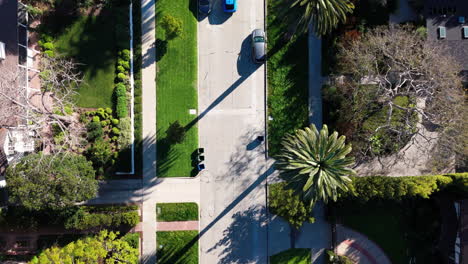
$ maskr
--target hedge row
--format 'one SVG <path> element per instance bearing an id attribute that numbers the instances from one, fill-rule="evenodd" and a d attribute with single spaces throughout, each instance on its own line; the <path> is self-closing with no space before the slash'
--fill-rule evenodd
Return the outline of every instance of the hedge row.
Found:
<path id="1" fill-rule="evenodd" d="M 426 176 L 412 176 L 398 177 L 380 176 L 358 177 L 352 177 L 352 183 L 350 192 L 343 194 L 343 198 L 354 199 L 364 202 L 374 199 L 394 200 L 398 201 L 407 198 L 429 198 L 431 194 L 440 191 L 448 191 L 455 194 L 464 195 L 468 194 L 468 173 L 458 173 L 454 174 L 450 174 Z"/>
<path id="2" fill-rule="evenodd" d="M 79 211 L 65 222 L 65 229 L 74 229 L 83 230 L 95 228 L 100 228 L 98 229 L 124 226 L 131 227 L 135 226 L 139 223 L 140 219 L 137 211 L 124 212 L 104 213 L 90 213 L 82 211 Z"/>
<path id="3" fill-rule="evenodd" d="M 141 174 L 142 164 L 142 85 L 141 76 L 142 58 L 141 35 L 141 1 L 134 1 L 133 4 L 133 27 L 134 38 L 133 45 L 134 53 L 134 90 L 134 126 L 135 162 L 135 174 Z"/>

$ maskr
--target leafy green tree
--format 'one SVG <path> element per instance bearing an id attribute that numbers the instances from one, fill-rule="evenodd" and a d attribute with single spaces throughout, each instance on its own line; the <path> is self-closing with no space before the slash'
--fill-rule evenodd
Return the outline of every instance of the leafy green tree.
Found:
<path id="1" fill-rule="evenodd" d="M 85 157 L 71 153 L 63 153 L 55 155 L 44 155 L 40 153 L 25 156 L 20 162 L 9 167 L 6 172 L 7 190 L 9 194 L 10 202 L 19 204 L 30 210 L 53 209 L 57 209 L 73 205 L 78 202 L 84 201 L 96 197 L 98 186 L 92 164 Z"/>
<path id="2" fill-rule="evenodd" d="M 119 233 L 110 232 L 104 230 L 94 237 L 87 237 L 71 243 L 62 248 L 55 246 L 45 250 L 37 257 L 34 257 L 30 264 L 47 264 L 70 263 L 78 263 L 97 264 L 104 263 L 108 264 L 121 263 L 138 263 L 138 249 L 131 247 L 125 239 L 117 239 Z"/>
<path id="3" fill-rule="evenodd" d="M 348 0 L 292 0 L 291 9 L 288 13 L 289 17 L 295 20 L 296 27 L 299 33 L 308 31 L 308 26 L 312 23 L 314 32 L 319 35 L 324 35 L 330 33 L 341 22 L 345 22 L 347 14 L 348 14 L 353 12 L 354 6 L 352 2 Z"/>
<path id="4" fill-rule="evenodd" d="M 178 18 L 174 17 L 170 15 L 165 15 L 162 19 L 160 23 L 163 28 L 164 29 L 166 34 L 166 38 L 169 40 L 173 39 L 181 35 L 182 33 L 182 21 Z"/>
<path id="5" fill-rule="evenodd" d="M 338 132 L 333 132 L 330 136 L 326 125 L 325 124 L 319 133 L 314 124 L 302 130 L 298 130 L 293 134 L 286 135 L 282 143 L 283 148 L 281 152 L 277 157 L 276 167 L 280 172 L 280 177 L 287 182 L 287 188 L 291 189 L 305 201 L 309 201 L 312 208 L 316 201 L 323 200 L 326 204 L 330 199 L 336 201 L 339 191 L 348 191 L 351 180 L 348 176 L 355 173 L 350 167 L 354 162 L 354 158 L 346 156 L 351 152 L 351 145 L 345 145 L 345 136 L 338 137 Z"/>
<path id="6" fill-rule="evenodd" d="M 299 196 L 294 194 L 293 190 L 287 189 L 284 188 L 287 183 L 281 182 L 282 183 L 272 184 L 268 186 L 269 190 L 268 205 L 271 212 L 283 218 L 293 227 L 298 230 L 302 226 L 304 222 L 308 222 L 312 223 L 316 220 L 312 216 L 312 210 Z"/>

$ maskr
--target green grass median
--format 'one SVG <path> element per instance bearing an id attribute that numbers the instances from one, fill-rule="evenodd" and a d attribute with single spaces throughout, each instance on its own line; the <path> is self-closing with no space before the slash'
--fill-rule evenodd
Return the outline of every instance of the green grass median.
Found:
<path id="1" fill-rule="evenodd" d="M 193 122 L 197 115 L 189 115 L 189 109 L 197 109 L 197 20 L 194 15 L 193 8 L 189 8 L 189 4 L 194 1 L 184 0 L 175 1 L 171 0 L 158 0 L 156 4 L 156 50 L 157 72 L 156 82 L 157 94 L 157 177 L 187 177 L 191 175 L 193 169 L 191 156 L 198 146 L 198 135 L 197 124 Z M 174 39 L 168 40 L 161 25 L 161 21 L 166 14 L 182 21 L 182 34 Z M 168 140 L 166 130 L 177 120 L 185 129 L 185 139 L 180 143 L 173 143 Z"/>

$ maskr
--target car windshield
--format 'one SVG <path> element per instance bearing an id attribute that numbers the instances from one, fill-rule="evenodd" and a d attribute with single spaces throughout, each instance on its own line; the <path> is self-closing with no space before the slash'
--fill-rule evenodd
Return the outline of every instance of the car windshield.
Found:
<path id="1" fill-rule="evenodd" d="M 234 9 L 234 5 L 232 4 L 226 4 L 226 9 Z"/>
<path id="2" fill-rule="evenodd" d="M 254 36 L 254 42 L 257 42 L 255 43 L 260 42 L 264 42 L 264 37 L 260 36 L 256 36 L 255 38 Z"/>

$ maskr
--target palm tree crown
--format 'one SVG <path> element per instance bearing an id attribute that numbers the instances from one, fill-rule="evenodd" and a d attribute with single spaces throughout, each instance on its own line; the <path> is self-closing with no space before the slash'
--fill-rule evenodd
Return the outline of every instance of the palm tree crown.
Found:
<path id="1" fill-rule="evenodd" d="M 299 32 L 303 32 L 307 31 L 308 27 L 311 23 L 316 34 L 320 35 L 324 35 L 331 32 L 338 24 L 345 21 L 347 13 L 352 13 L 354 7 L 353 3 L 348 0 L 292 0 L 291 8 L 295 9 L 294 17 L 297 11 L 300 15 L 297 21 L 297 25 Z"/>
<path id="2" fill-rule="evenodd" d="M 351 180 L 348 176 L 355 173 L 350 167 L 354 162 L 354 158 L 346 156 L 351 152 L 351 144 L 345 144 L 345 136 L 338 137 L 338 132 L 333 132 L 330 136 L 326 125 L 325 124 L 319 133 L 314 124 L 302 130 L 297 130 L 295 134 L 290 134 L 286 135 L 282 143 L 283 149 L 280 155 L 278 155 L 276 166 L 280 173 L 280 177 L 287 182 L 287 187 L 292 189 L 306 201 L 310 202 L 312 207 L 317 200 L 323 200 L 326 204 L 329 199 L 336 201 L 339 190 L 348 191 L 348 184 Z"/>

